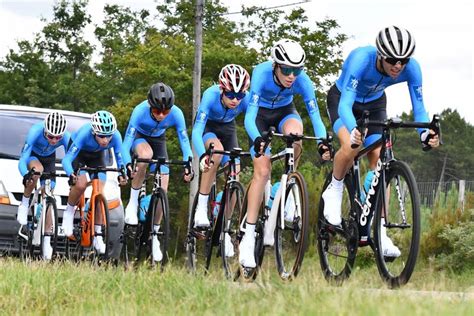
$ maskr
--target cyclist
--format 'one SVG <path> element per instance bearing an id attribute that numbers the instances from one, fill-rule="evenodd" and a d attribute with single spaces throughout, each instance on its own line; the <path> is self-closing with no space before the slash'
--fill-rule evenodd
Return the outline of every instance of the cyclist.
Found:
<path id="1" fill-rule="evenodd" d="M 197 208 L 195 213 L 194 222 L 194 227 L 209 227 L 210 223 L 207 214 L 207 209 L 209 194 L 219 165 L 224 165 L 229 161 L 229 156 L 214 155 L 211 162 L 205 151 L 212 142 L 216 150 L 231 150 L 238 146 L 235 118 L 241 113 L 246 111 L 250 96 L 246 93 L 250 85 L 250 75 L 242 66 L 233 64 L 228 64 L 221 69 L 219 76 L 219 83 L 208 88 L 204 93 L 198 109 L 192 132 L 192 140 L 197 156 L 200 157 L 200 168 L 202 172 L 201 180 L 199 191 Z M 224 248 L 229 251 L 228 256 L 234 255 L 230 237 L 226 232 L 225 241 L 228 246 Z"/>
<path id="2" fill-rule="evenodd" d="M 136 106 L 131 115 L 124 140 L 123 153 L 129 175 L 132 179 L 131 184 L 130 199 L 125 211 L 125 223 L 132 225 L 138 225 L 138 220 L 137 213 L 139 192 L 145 178 L 147 166 L 147 163 L 137 163 L 137 170 L 131 170 L 130 164 L 131 160 L 130 152 L 132 152 L 140 158 L 147 159 L 162 157 L 168 157 L 166 145 L 166 140 L 165 133 L 168 128 L 174 126 L 177 133 L 183 155 L 184 160 L 192 159 L 193 156 L 186 129 L 186 124 L 182 110 L 174 103 L 174 92 L 169 86 L 161 82 L 152 85 L 148 93 L 147 99 Z M 157 239 L 153 243 L 152 255 L 155 261 L 161 261 L 163 256 L 160 249 L 159 241 L 156 234 L 152 237 Z M 168 166 L 161 166 L 162 182 L 162 189 L 167 190 L 169 179 L 169 170 Z M 193 179 L 193 174 L 192 170 L 185 170 L 183 178 L 185 182 L 189 182 Z M 154 229 L 157 233 L 160 227 L 159 221 L 154 224 Z M 152 170 L 156 166 L 151 166 Z"/>
<path id="3" fill-rule="evenodd" d="M 263 151 L 265 146 L 261 133 L 268 130 L 270 126 L 277 127 L 278 131 L 285 134 L 303 134 L 302 120 L 293 103 L 293 96 L 298 93 L 302 96 L 311 120 L 315 134 L 320 137 L 326 137 L 326 130 L 320 116 L 315 94 L 315 89 L 313 83 L 303 68 L 306 55 L 299 43 L 289 39 L 284 39 L 279 41 L 273 46 L 271 54 L 273 61 L 266 61 L 256 66 L 253 72 L 251 82 L 251 100 L 245 118 L 245 127 L 253 143 L 251 150 L 253 156 L 254 172 L 251 187 L 248 191 L 248 202 L 246 232 L 239 246 L 239 261 L 242 266 L 252 268 L 256 266 L 254 255 L 255 237 L 255 225 L 258 215 L 259 206 L 262 201 L 264 188 L 270 176 L 271 167 L 270 150 Z M 330 148 L 319 142 L 318 151 L 326 161 L 330 159 Z M 295 144 L 295 155 L 297 162 L 301 153 L 301 141 Z M 289 213 L 288 218 L 293 216 Z"/>
<path id="4" fill-rule="evenodd" d="M 69 237 L 73 235 L 73 223 L 75 211 L 75 206 L 87 187 L 87 179 L 86 172 L 82 171 L 77 175 L 76 170 L 80 167 L 87 166 L 93 168 L 106 166 L 105 155 L 106 150 L 113 148 L 116 161 L 118 167 L 124 170 L 118 177 L 119 184 L 123 186 L 127 182 L 125 174 L 125 169 L 122 157 L 122 138 L 117 128 L 117 124 L 114 116 L 108 111 L 101 110 L 92 114 L 91 118 L 91 122 L 84 125 L 72 135 L 68 151 L 62 161 L 63 167 L 66 173 L 69 177 L 69 183 L 71 187 L 66 209 L 63 215 L 63 227 L 65 235 Z M 101 254 L 105 254 L 106 246 L 101 235 L 97 235 L 93 241 L 94 248 Z M 94 229 L 97 234 L 102 232 L 102 219 L 100 213 L 97 217 Z M 106 176 L 105 172 L 100 172 L 98 176 L 102 190 L 106 182 Z"/>
<path id="5" fill-rule="evenodd" d="M 48 114 L 43 122 L 35 123 L 29 131 L 23 148 L 19 162 L 19 169 L 23 179 L 24 191 L 21 203 L 18 208 L 17 220 L 22 225 L 27 225 L 27 219 L 29 200 L 38 180 L 39 176 L 35 175 L 31 176 L 29 171 L 34 170 L 40 172 L 55 172 L 56 149 L 63 145 L 65 151 L 70 138 L 70 133 L 66 131 L 67 123 L 63 115 L 60 112 L 54 111 Z M 45 235 L 43 245 L 43 249 L 44 259 L 50 260 L 53 250 L 50 244 L 50 236 Z M 55 185 L 54 177 L 51 182 L 51 188 L 54 189 Z M 44 186 L 44 180 L 41 178 L 41 185 Z"/>
<path id="6" fill-rule="evenodd" d="M 406 82 L 410 93 L 414 115 L 416 121 L 425 122 L 429 121 L 423 102 L 422 93 L 422 76 L 419 64 L 412 56 L 415 49 L 415 41 L 410 32 L 400 27 L 391 26 L 381 29 L 376 39 L 376 47 L 370 46 L 356 48 L 349 55 L 342 68 L 342 72 L 339 78 L 329 91 L 327 98 L 328 113 L 334 130 L 339 139 L 341 146 L 335 156 L 332 182 L 322 195 L 324 200 L 324 215 L 329 223 L 336 226 L 341 224 L 341 208 L 344 176 L 351 166 L 359 148 L 352 149 L 351 144 L 361 145 L 363 137 L 356 127 L 356 119 L 360 117 L 364 110 L 370 110 L 370 120 L 381 120 L 386 119 L 386 96 L 384 91 L 387 87 L 397 83 Z M 438 137 L 433 130 L 418 129 L 423 146 L 437 147 L 439 143 Z M 382 244 L 384 255 L 391 257 L 398 257 L 400 252 L 387 235 L 383 233 Z M 364 144 L 366 146 L 371 144 L 381 137 L 382 127 L 370 127 L 366 133 Z M 369 165 L 371 171 L 375 169 L 381 148 L 368 153 Z"/>

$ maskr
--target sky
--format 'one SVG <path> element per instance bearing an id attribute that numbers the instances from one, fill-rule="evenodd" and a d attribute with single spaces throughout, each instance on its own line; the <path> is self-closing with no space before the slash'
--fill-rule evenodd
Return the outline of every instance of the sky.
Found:
<path id="1" fill-rule="evenodd" d="M 375 37 L 381 28 L 391 25 L 397 25 L 408 29 L 416 39 L 416 50 L 414 56 L 420 64 L 423 72 L 423 92 L 425 106 L 430 116 L 448 107 L 457 110 L 469 123 L 474 125 L 474 106 L 467 97 L 469 89 L 474 89 L 473 74 L 473 25 L 472 12 L 474 7 L 472 0 L 453 0 L 449 1 L 431 0 L 313 0 L 297 5 L 305 9 L 311 25 L 326 18 L 335 19 L 340 26 L 338 31 L 351 36 L 344 46 L 344 58 L 356 47 L 374 44 Z M 54 0 L 0 0 L 0 58 L 4 57 L 10 49 L 15 49 L 17 40 L 32 40 L 34 32 L 39 32 L 44 24 L 40 17 L 51 19 Z M 411 109 L 411 104 L 406 84 L 401 83 L 390 87 L 386 90 L 388 101 L 387 110 L 389 116 L 395 116 Z M 151 0 L 91 0 L 88 7 L 94 23 L 101 23 L 103 15 L 102 10 L 105 3 L 114 3 L 130 7 L 136 10 L 144 8 L 153 11 L 157 1 Z M 239 11 L 241 5 L 254 5 L 270 7 L 304 1 L 300 0 L 227 0 L 220 2 L 229 7 L 230 12 Z M 289 6 L 281 9 L 288 12 L 297 6 Z M 231 15 L 232 19 L 239 20 L 241 15 Z M 92 34 L 92 28 L 88 31 Z"/>

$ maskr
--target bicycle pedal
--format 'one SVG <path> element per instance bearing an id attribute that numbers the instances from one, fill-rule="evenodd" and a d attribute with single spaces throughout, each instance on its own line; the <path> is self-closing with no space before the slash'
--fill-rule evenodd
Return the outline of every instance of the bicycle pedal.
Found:
<path id="1" fill-rule="evenodd" d="M 247 282 L 252 282 L 255 280 L 257 268 L 256 267 L 254 268 L 245 267 L 241 265 L 240 267 L 241 273 L 240 273 L 242 276 L 244 281 Z"/>
<path id="2" fill-rule="evenodd" d="M 384 256 L 384 261 L 390 263 L 394 261 L 396 261 L 394 260 L 398 258 L 399 257 L 394 257 Z"/>

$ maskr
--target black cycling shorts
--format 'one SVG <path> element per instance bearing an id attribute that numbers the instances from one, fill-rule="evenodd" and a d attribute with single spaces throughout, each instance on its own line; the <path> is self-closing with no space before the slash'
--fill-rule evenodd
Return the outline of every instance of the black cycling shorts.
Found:
<path id="1" fill-rule="evenodd" d="M 168 159 L 168 155 L 166 145 L 166 138 L 165 134 L 160 135 L 162 136 L 157 137 L 153 137 L 144 135 L 138 132 L 137 131 L 136 136 L 134 141 L 132 150 L 135 150 L 135 148 L 138 144 L 143 142 L 144 141 L 145 141 L 149 144 L 152 149 L 153 153 L 152 159 L 156 159 L 160 157 L 164 157 L 164 158 Z"/>
<path id="2" fill-rule="evenodd" d="M 354 116 L 356 120 L 360 118 L 365 110 L 370 111 L 369 120 L 384 120 L 387 118 L 386 109 L 386 96 L 385 91 L 382 96 L 379 98 L 370 102 L 364 103 L 355 102 L 352 109 Z M 337 134 L 338 130 L 342 126 L 341 122 L 337 122 L 340 118 L 338 112 L 339 101 L 342 94 L 334 84 L 330 89 L 327 96 L 327 111 L 332 125 L 335 133 Z M 366 137 L 367 137 L 373 134 L 382 134 L 383 128 L 379 127 L 371 126 L 368 130 Z"/>
<path id="3" fill-rule="evenodd" d="M 55 161 L 56 163 L 56 154 L 54 151 L 51 155 L 47 156 L 41 156 L 36 153 L 33 150 L 31 153 L 31 157 L 35 157 L 41 163 L 43 167 L 43 171 L 49 173 L 54 173 L 56 170 Z M 46 177 L 45 176 L 41 176 L 40 181 L 44 181 Z M 54 177 L 50 179 L 52 179 L 53 182 L 55 179 L 55 177 Z M 31 161 L 31 158 L 28 160 Z"/>
<path id="4" fill-rule="evenodd" d="M 203 134 L 203 139 L 204 143 L 209 139 L 214 137 L 218 138 L 223 146 L 224 150 L 231 150 L 236 147 L 238 147 L 238 141 L 236 129 L 236 125 L 235 120 L 226 123 L 222 122 L 219 122 L 208 120 L 205 127 Z"/>
<path id="5" fill-rule="evenodd" d="M 293 103 L 288 104 L 288 105 L 274 109 L 270 109 L 262 107 L 259 107 L 258 112 L 256 118 L 256 125 L 258 130 L 261 134 L 267 131 L 272 126 L 276 128 L 278 132 L 282 132 L 282 126 L 287 119 L 291 117 L 295 118 L 301 121 L 301 118 L 295 107 Z"/>

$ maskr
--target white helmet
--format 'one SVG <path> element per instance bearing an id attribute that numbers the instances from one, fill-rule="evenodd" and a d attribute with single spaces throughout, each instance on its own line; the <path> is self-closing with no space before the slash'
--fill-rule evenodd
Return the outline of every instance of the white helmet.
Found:
<path id="1" fill-rule="evenodd" d="M 399 59 L 410 58 L 414 52 L 415 48 L 415 40 L 411 35 L 406 29 L 394 26 L 390 26 L 381 30 L 378 34 L 376 41 L 377 52 L 384 58 L 395 58 Z"/>
<path id="2" fill-rule="evenodd" d="M 246 69 L 239 65 L 233 64 L 228 64 L 221 69 L 219 76 L 219 86 L 225 91 L 232 91 L 237 93 L 242 92 L 246 92 L 250 85 L 250 76 Z"/>
<path id="3" fill-rule="evenodd" d="M 91 123 L 94 134 L 101 135 L 113 135 L 117 128 L 116 118 L 108 111 L 101 110 L 96 112 L 92 114 L 91 119 Z"/>
<path id="4" fill-rule="evenodd" d="M 55 112 L 50 112 L 46 117 L 44 121 L 44 129 L 47 134 L 54 136 L 61 136 L 65 133 L 67 125 L 66 121 L 64 117 L 60 112 L 54 111 Z"/>
<path id="5" fill-rule="evenodd" d="M 292 67 L 302 67 L 304 64 L 306 58 L 306 54 L 300 44 L 293 40 L 289 39 L 282 39 L 274 44 L 271 52 L 271 56 L 275 63 Z"/>

